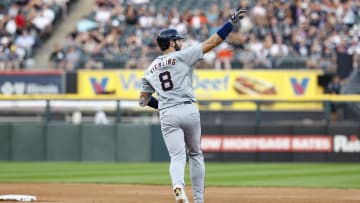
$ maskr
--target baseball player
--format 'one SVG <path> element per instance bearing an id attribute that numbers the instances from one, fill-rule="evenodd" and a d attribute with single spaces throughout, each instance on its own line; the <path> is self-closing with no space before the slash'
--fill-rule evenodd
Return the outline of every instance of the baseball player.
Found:
<path id="1" fill-rule="evenodd" d="M 178 31 L 174 29 L 166 29 L 161 31 L 157 37 L 157 41 L 160 48 L 163 52 L 163 55 L 157 57 L 146 70 L 142 79 L 141 91 L 139 101 L 140 106 L 149 106 L 159 110 L 162 135 L 170 157 L 170 165 L 169 169 L 175 198 L 177 203 L 188 203 L 189 201 L 184 190 L 185 185 L 184 181 L 184 177 L 187 155 L 189 159 L 190 172 L 192 183 L 192 189 L 195 203 L 204 203 L 205 164 L 200 144 L 201 134 L 200 114 L 198 108 L 194 103 L 196 102 L 192 86 L 193 66 L 205 54 L 221 43 L 229 35 L 232 30 L 234 25 L 245 16 L 246 10 L 237 9 L 233 14 L 228 21 L 213 35 L 201 44 L 182 49 L 182 41 L 184 37 L 180 35 Z M 156 92 L 158 100 L 151 95 Z"/>

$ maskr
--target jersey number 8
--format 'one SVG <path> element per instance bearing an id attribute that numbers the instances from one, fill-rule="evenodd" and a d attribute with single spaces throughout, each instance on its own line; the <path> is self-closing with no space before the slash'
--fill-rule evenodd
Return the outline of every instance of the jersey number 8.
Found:
<path id="1" fill-rule="evenodd" d="M 171 75 L 169 71 L 164 71 L 166 72 L 163 72 L 159 74 L 159 78 L 161 83 L 161 86 L 164 91 L 168 91 L 174 88 L 173 83 L 171 79 Z"/>

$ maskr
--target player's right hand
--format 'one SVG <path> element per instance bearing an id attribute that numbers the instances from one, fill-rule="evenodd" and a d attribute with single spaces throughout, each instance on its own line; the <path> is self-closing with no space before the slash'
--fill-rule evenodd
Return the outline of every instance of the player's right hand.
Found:
<path id="1" fill-rule="evenodd" d="M 238 8 L 231 16 L 229 20 L 232 24 L 236 24 L 237 23 L 242 19 L 244 18 L 247 12 L 247 10 L 242 9 Z"/>

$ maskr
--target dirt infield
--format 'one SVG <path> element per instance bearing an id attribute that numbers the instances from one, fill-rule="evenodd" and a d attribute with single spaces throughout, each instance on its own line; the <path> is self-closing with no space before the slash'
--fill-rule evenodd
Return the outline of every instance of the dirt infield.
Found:
<path id="1" fill-rule="evenodd" d="M 155 186 L 133 185 L 97 184 L 0 184 L 0 195 L 9 194 L 20 194 L 35 195 L 39 199 L 35 202 L 64 203 L 150 203 L 154 202 L 159 203 L 173 203 L 174 200 L 169 186 Z M 292 188 L 255 188 L 233 187 L 208 187 L 206 190 L 206 203 L 351 203 L 360 202 L 360 190 L 350 189 L 314 189 Z M 190 188 L 186 188 L 190 197 L 191 195 Z M 3 202 L 10 202 L 8 201 L 0 201 Z"/>

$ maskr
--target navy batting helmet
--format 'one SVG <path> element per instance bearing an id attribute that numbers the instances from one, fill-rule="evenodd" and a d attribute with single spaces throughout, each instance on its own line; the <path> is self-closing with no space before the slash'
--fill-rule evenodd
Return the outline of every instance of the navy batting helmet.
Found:
<path id="1" fill-rule="evenodd" d="M 157 37 L 157 41 L 159 46 L 162 51 L 166 50 L 170 45 L 170 40 L 174 40 L 183 39 L 185 38 L 175 29 L 165 29 L 161 31 Z"/>

